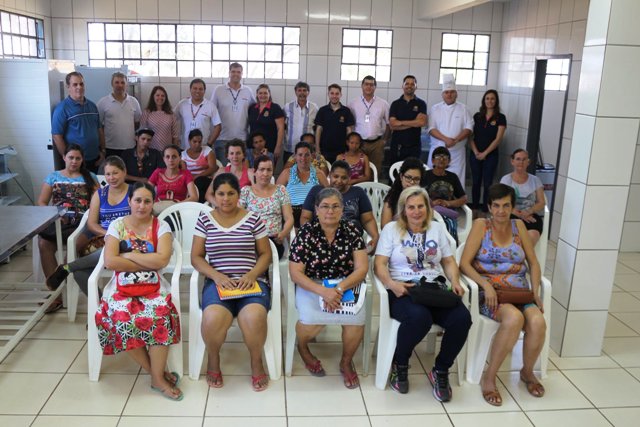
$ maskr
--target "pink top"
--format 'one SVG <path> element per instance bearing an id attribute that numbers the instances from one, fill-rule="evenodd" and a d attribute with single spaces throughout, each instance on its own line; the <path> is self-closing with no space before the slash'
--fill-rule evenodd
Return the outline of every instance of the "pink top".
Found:
<path id="1" fill-rule="evenodd" d="M 154 171 L 149 179 L 149 182 L 156 186 L 156 201 L 167 200 L 184 201 L 188 196 L 188 192 L 187 185 L 193 181 L 191 173 L 187 170 L 180 170 L 178 176 L 169 180 L 166 178 L 165 174 L 166 168 L 162 168 Z"/>
<path id="2" fill-rule="evenodd" d="M 173 138 L 179 138 L 179 129 L 175 114 L 168 114 L 163 111 L 154 111 L 144 110 L 141 115 L 140 124 L 140 128 L 150 128 L 155 132 L 150 147 L 162 152 L 165 147 L 173 143 Z"/>
<path id="3" fill-rule="evenodd" d="M 184 150 L 181 155 L 182 160 L 185 162 L 187 168 L 191 173 L 192 175 L 196 175 L 207 169 L 209 166 L 207 158 L 209 153 L 213 150 L 208 146 L 204 146 L 201 151 L 197 159 L 194 159 L 188 155 L 187 150 Z"/>
<path id="4" fill-rule="evenodd" d="M 239 180 L 240 189 L 241 188 L 252 185 L 248 175 L 248 168 L 244 167 L 243 168 L 243 169 L 241 177 Z M 230 164 L 226 166 L 225 167 L 225 172 L 231 172 L 231 166 Z"/>
<path id="5" fill-rule="evenodd" d="M 354 164 L 349 163 L 347 159 L 345 154 L 338 155 L 338 159 L 344 161 L 348 163 L 350 167 L 350 179 L 356 179 L 364 176 L 365 172 L 364 167 L 364 154 L 361 152 L 358 161 Z"/>

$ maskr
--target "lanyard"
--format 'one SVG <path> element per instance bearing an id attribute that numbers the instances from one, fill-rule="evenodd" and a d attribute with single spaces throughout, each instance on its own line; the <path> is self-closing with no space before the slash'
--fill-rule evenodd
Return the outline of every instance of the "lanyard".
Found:
<path id="1" fill-rule="evenodd" d="M 193 104 L 190 105 L 192 117 L 193 120 L 195 120 L 198 114 L 204 103 L 204 100 L 198 107 L 198 108 L 194 114 L 193 108 Z"/>
<path id="2" fill-rule="evenodd" d="M 372 100 L 371 103 L 367 105 L 363 96 L 361 99 L 366 109 L 366 114 L 369 115 L 370 115 L 370 108 L 371 108 L 375 101 L 375 96 Z"/>
<path id="3" fill-rule="evenodd" d="M 240 88 L 238 91 L 237 91 L 235 96 L 234 97 L 233 91 L 230 87 L 228 88 L 233 99 L 233 104 L 236 105 L 239 94 L 241 90 Z"/>

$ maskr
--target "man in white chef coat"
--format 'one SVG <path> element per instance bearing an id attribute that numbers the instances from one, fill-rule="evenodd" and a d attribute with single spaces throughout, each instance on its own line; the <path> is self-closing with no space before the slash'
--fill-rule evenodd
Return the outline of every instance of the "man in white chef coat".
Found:
<path id="1" fill-rule="evenodd" d="M 457 93 L 454 76 L 446 73 L 443 77 L 442 92 L 443 102 L 434 105 L 431 110 L 429 132 L 431 139 L 431 145 L 428 159 L 428 166 L 433 167 L 431 162 L 433 150 L 438 147 L 443 146 L 447 148 L 451 155 L 450 165 L 447 169 L 458 176 L 464 188 L 465 182 L 466 160 L 466 146 L 467 138 L 471 135 L 474 123 L 471 114 L 465 105 L 456 102 Z"/>

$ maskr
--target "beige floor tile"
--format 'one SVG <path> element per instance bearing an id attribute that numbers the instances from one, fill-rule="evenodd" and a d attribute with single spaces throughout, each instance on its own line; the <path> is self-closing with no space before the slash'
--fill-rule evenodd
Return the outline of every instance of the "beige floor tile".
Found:
<path id="1" fill-rule="evenodd" d="M 546 393 L 541 399 L 530 395 L 527 391 L 525 384 L 521 381 L 517 372 L 499 374 L 500 379 L 507 388 L 522 410 L 529 411 L 534 410 L 545 410 L 581 408 L 592 408 L 593 406 L 560 371 L 549 371 L 547 377 L 540 382 L 545 386 Z"/>
<path id="2" fill-rule="evenodd" d="M 637 379 L 640 381 L 640 368 L 627 368 L 626 370 Z"/>
<path id="3" fill-rule="evenodd" d="M 32 425 L 32 423 L 35 418 L 33 415 L 25 416 L 0 415 L 0 425 L 4 426 L 21 427 L 28 427 Z"/>
<path id="4" fill-rule="evenodd" d="M 274 381 L 270 381 L 269 387 L 265 390 L 261 392 L 254 392 L 251 387 L 251 376 L 224 376 L 224 387 L 218 389 L 210 388 L 208 397 L 205 417 L 218 416 L 246 416 L 251 417 L 268 416 L 286 416 L 285 387 L 285 383 L 284 378 Z M 243 396 L 239 400 L 238 396 Z"/>
<path id="5" fill-rule="evenodd" d="M 272 427 L 287 427 L 287 417 L 267 417 L 263 416 L 257 417 L 215 417 L 205 417 L 203 427 L 230 427 L 249 426 Z M 167 425 L 167 427 L 172 427 L 174 426 Z"/>
<path id="6" fill-rule="evenodd" d="M 623 275 L 616 274 L 614 280 L 614 284 L 618 287 L 626 291 L 631 292 L 636 292 L 640 291 L 640 274 L 621 274 Z"/>
<path id="7" fill-rule="evenodd" d="M 98 382 L 90 382 L 86 374 L 67 374 L 63 379 L 43 409 L 41 413 L 47 415 L 120 415 L 126 403 L 137 375 L 102 374 Z"/>
<path id="8" fill-rule="evenodd" d="M 119 416 L 114 416 L 110 417 L 104 416 L 50 416 L 42 415 L 38 417 L 32 425 L 32 427 L 49 427 L 54 426 L 77 427 L 84 427 L 88 426 L 95 427 L 114 427 L 118 426 Z"/>
<path id="9" fill-rule="evenodd" d="M 616 265 L 615 275 L 622 275 L 637 274 L 638 272 L 619 262 Z"/>
<path id="10" fill-rule="evenodd" d="M 102 357 L 101 374 L 138 374 L 140 371 L 140 367 L 124 352 L 113 355 L 105 356 Z M 84 346 L 69 369 L 70 374 L 71 373 L 83 374 L 88 375 L 88 363 L 87 346 L 85 341 Z"/>
<path id="11" fill-rule="evenodd" d="M 593 427 L 609 427 L 610 423 L 606 419 L 597 409 L 586 409 L 582 410 L 571 410 L 549 411 L 531 411 L 525 412 L 536 427 L 554 427 L 558 426 L 569 427 L 582 427 L 586 426 Z"/>
<path id="12" fill-rule="evenodd" d="M 80 341 L 50 340 L 44 340 L 24 339 L 17 345 L 11 353 L 0 365 L 0 372 L 52 372 L 65 373 L 79 353 L 84 344 Z"/>
<path id="13" fill-rule="evenodd" d="M 640 272 L 640 260 L 636 259 L 626 259 L 618 262 L 621 263 L 628 267 L 637 272 Z"/>
<path id="14" fill-rule="evenodd" d="M 605 338 L 603 344 L 603 352 L 623 367 L 636 367 L 640 366 L 640 337 L 624 337 L 622 338 Z"/>
<path id="15" fill-rule="evenodd" d="M 617 319 L 637 333 L 640 333 L 640 312 L 628 313 L 622 313 L 618 312 L 613 314 Z"/>
<path id="16" fill-rule="evenodd" d="M 621 262 L 628 261 L 636 261 L 636 260 L 640 261 L 640 252 L 620 252 L 618 255 L 618 261 L 623 261 Z"/>
<path id="17" fill-rule="evenodd" d="M 321 378 L 306 376 L 295 376 L 286 378 L 287 416 L 322 416 L 329 414 L 337 416 L 366 415 L 366 410 L 361 391 L 357 389 L 350 390 L 345 388 L 341 376 L 328 376 Z M 340 406 L 335 404 L 335 402 L 341 402 Z"/>
<path id="18" fill-rule="evenodd" d="M 614 314 L 608 314 L 607 322 L 605 330 L 605 337 L 619 337 L 638 336 L 638 333 L 624 323 L 619 320 L 621 315 L 627 314 L 625 313 L 616 313 Z"/>
<path id="19" fill-rule="evenodd" d="M 637 427 L 640 416 L 640 408 L 605 408 L 600 410 L 604 416 L 608 419 L 610 423 L 617 427 Z"/>
<path id="20" fill-rule="evenodd" d="M 618 368 L 619 366 L 616 362 L 606 355 L 595 357 L 559 357 L 554 353 L 550 355 L 550 360 L 559 370 L 582 369 L 593 369 L 614 368 Z"/>
<path id="21" fill-rule="evenodd" d="M 451 421 L 455 427 L 490 427 L 501 426 L 518 427 L 533 426 L 526 416 L 523 412 L 506 412 L 500 413 L 497 412 L 493 413 L 485 413 L 479 414 L 475 413 L 463 414 L 450 414 Z"/>
<path id="22" fill-rule="evenodd" d="M 0 268 L 0 274 L 7 272 L 29 272 L 30 275 L 33 270 L 32 261 L 32 256 L 17 256 L 15 257 L 11 257 L 11 261 L 7 264 L 3 264 Z"/>
<path id="23" fill-rule="evenodd" d="M 347 416 L 343 417 L 337 416 L 326 416 L 322 417 L 288 417 L 288 427 L 370 427 L 371 425 L 367 416 Z"/>
<path id="24" fill-rule="evenodd" d="M 86 321 L 87 317 L 83 314 L 79 314 L 76 318 L 75 322 L 69 322 L 66 310 L 62 310 L 56 313 L 44 316 L 32 329 L 27 335 L 27 338 L 42 339 L 84 340 L 86 341 L 87 337 Z"/>
<path id="25" fill-rule="evenodd" d="M 371 375 L 366 378 L 361 378 L 361 387 L 368 415 L 390 415 L 431 414 L 440 414 L 444 413 L 444 409 L 441 404 L 432 397 L 432 388 L 424 374 L 417 375 L 409 375 L 410 388 L 410 392 L 406 394 L 401 394 L 397 393 L 388 387 L 383 391 L 376 388 L 374 384 L 375 376 Z"/>
<path id="26" fill-rule="evenodd" d="M 342 351 L 342 344 L 331 342 L 318 342 L 309 344 L 311 352 L 321 361 L 327 375 L 340 375 L 339 364 Z M 294 349 L 292 376 L 311 376 L 307 369 L 306 369 L 297 349 Z M 363 359 L 362 354 L 362 346 L 360 346 L 353 358 L 357 373 L 362 374 Z M 370 362 L 370 374 L 375 372 L 375 364 L 372 359 Z M 417 363 L 418 370 L 420 365 Z"/>
<path id="27" fill-rule="evenodd" d="M 597 408 L 614 407 L 640 406 L 640 382 L 630 374 L 622 369 L 603 369 L 601 370 L 577 370 L 565 371 L 564 373 L 569 379 Z"/>
<path id="28" fill-rule="evenodd" d="M 126 416 L 122 416 L 118 424 L 118 427 L 147 427 L 151 426 L 156 427 L 202 427 L 202 417 L 188 417 L 182 416 L 178 418 L 176 417 L 146 417 Z"/>
<path id="29" fill-rule="evenodd" d="M 62 378 L 62 374 L 44 373 L 0 373 L 0 390 L 4 390 L 0 403 L 0 414 L 7 415 L 19 415 L 38 414 L 41 409 Z"/>
<path id="30" fill-rule="evenodd" d="M 473 385 L 465 382 L 462 386 L 457 386 L 452 382 L 453 397 L 451 401 L 444 404 L 445 411 L 450 414 L 459 413 L 474 413 L 497 412 L 503 412 L 518 411 L 519 409 L 515 401 L 509 393 L 505 386 L 498 379 L 497 384 L 498 390 L 502 396 L 503 404 L 501 407 L 495 407 L 487 403 L 482 396 L 480 385 Z"/>
<path id="31" fill-rule="evenodd" d="M 23 282 L 31 276 L 31 271 L 8 271 L 0 269 L 0 283 L 18 283 Z"/>
<path id="32" fill-rule="evenodd" d="M 611 299 L 609 308 L 609 312 L 613 313 L 626 312 L 640 312 L 640 300 L 627 293 L 611 293 Z"/>
<path id="33" fill-rule="evenodd" d="M 614 284 L 612 288 L 612 292 L 626 292 L 625 290 Z M 623 277 L 625 276 L 620 276 Z"/>
<path id="34" fill-rule="evenodd" d="M 164 397 L 162 394 L 151 389 L 151 380 L 149 375 L 140 375 L 137 379 L 122 414 L 125 416 L 147 416 L 151 417 L 158 416 L 204 416 L 208 389 L 205 380 L 193 381 L 184 378 L 180 381 L 179 386 L 184 395 L 183 401 L 172 401 Z"/>
<path id="35" fill-rule="evenodd" d="M 374 416 L 370 416 L 371 426 L 374 427 L 393 427 L 397 426 L 410 427 L 422 427 L 426 426 L 433 427 L 448 427 L 452 426 L 447 415 L 439 414 L 435 414 L 431 415 L 394 415 Z"/>

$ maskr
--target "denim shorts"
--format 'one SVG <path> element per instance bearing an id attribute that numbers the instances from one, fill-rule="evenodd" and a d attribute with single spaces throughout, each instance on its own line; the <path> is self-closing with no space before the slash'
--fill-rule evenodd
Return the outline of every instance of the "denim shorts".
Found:
<path id="1" fill-rule="evenodd" d="M 268 312 L 271 306 L 271 289 L 267 284 L 261 281 L 258 281 L 260 287 L 262 291 L 261 295 L 221 301 L 219 297 L 215 283 L 210 279 L 206 278 L 204 284 L 202 295 L 202 310 L 213 304 L 222 306 L 229 310 L 234 317 L 246 306 L 250 304 L 259 304 L 265 307 Z"/>

